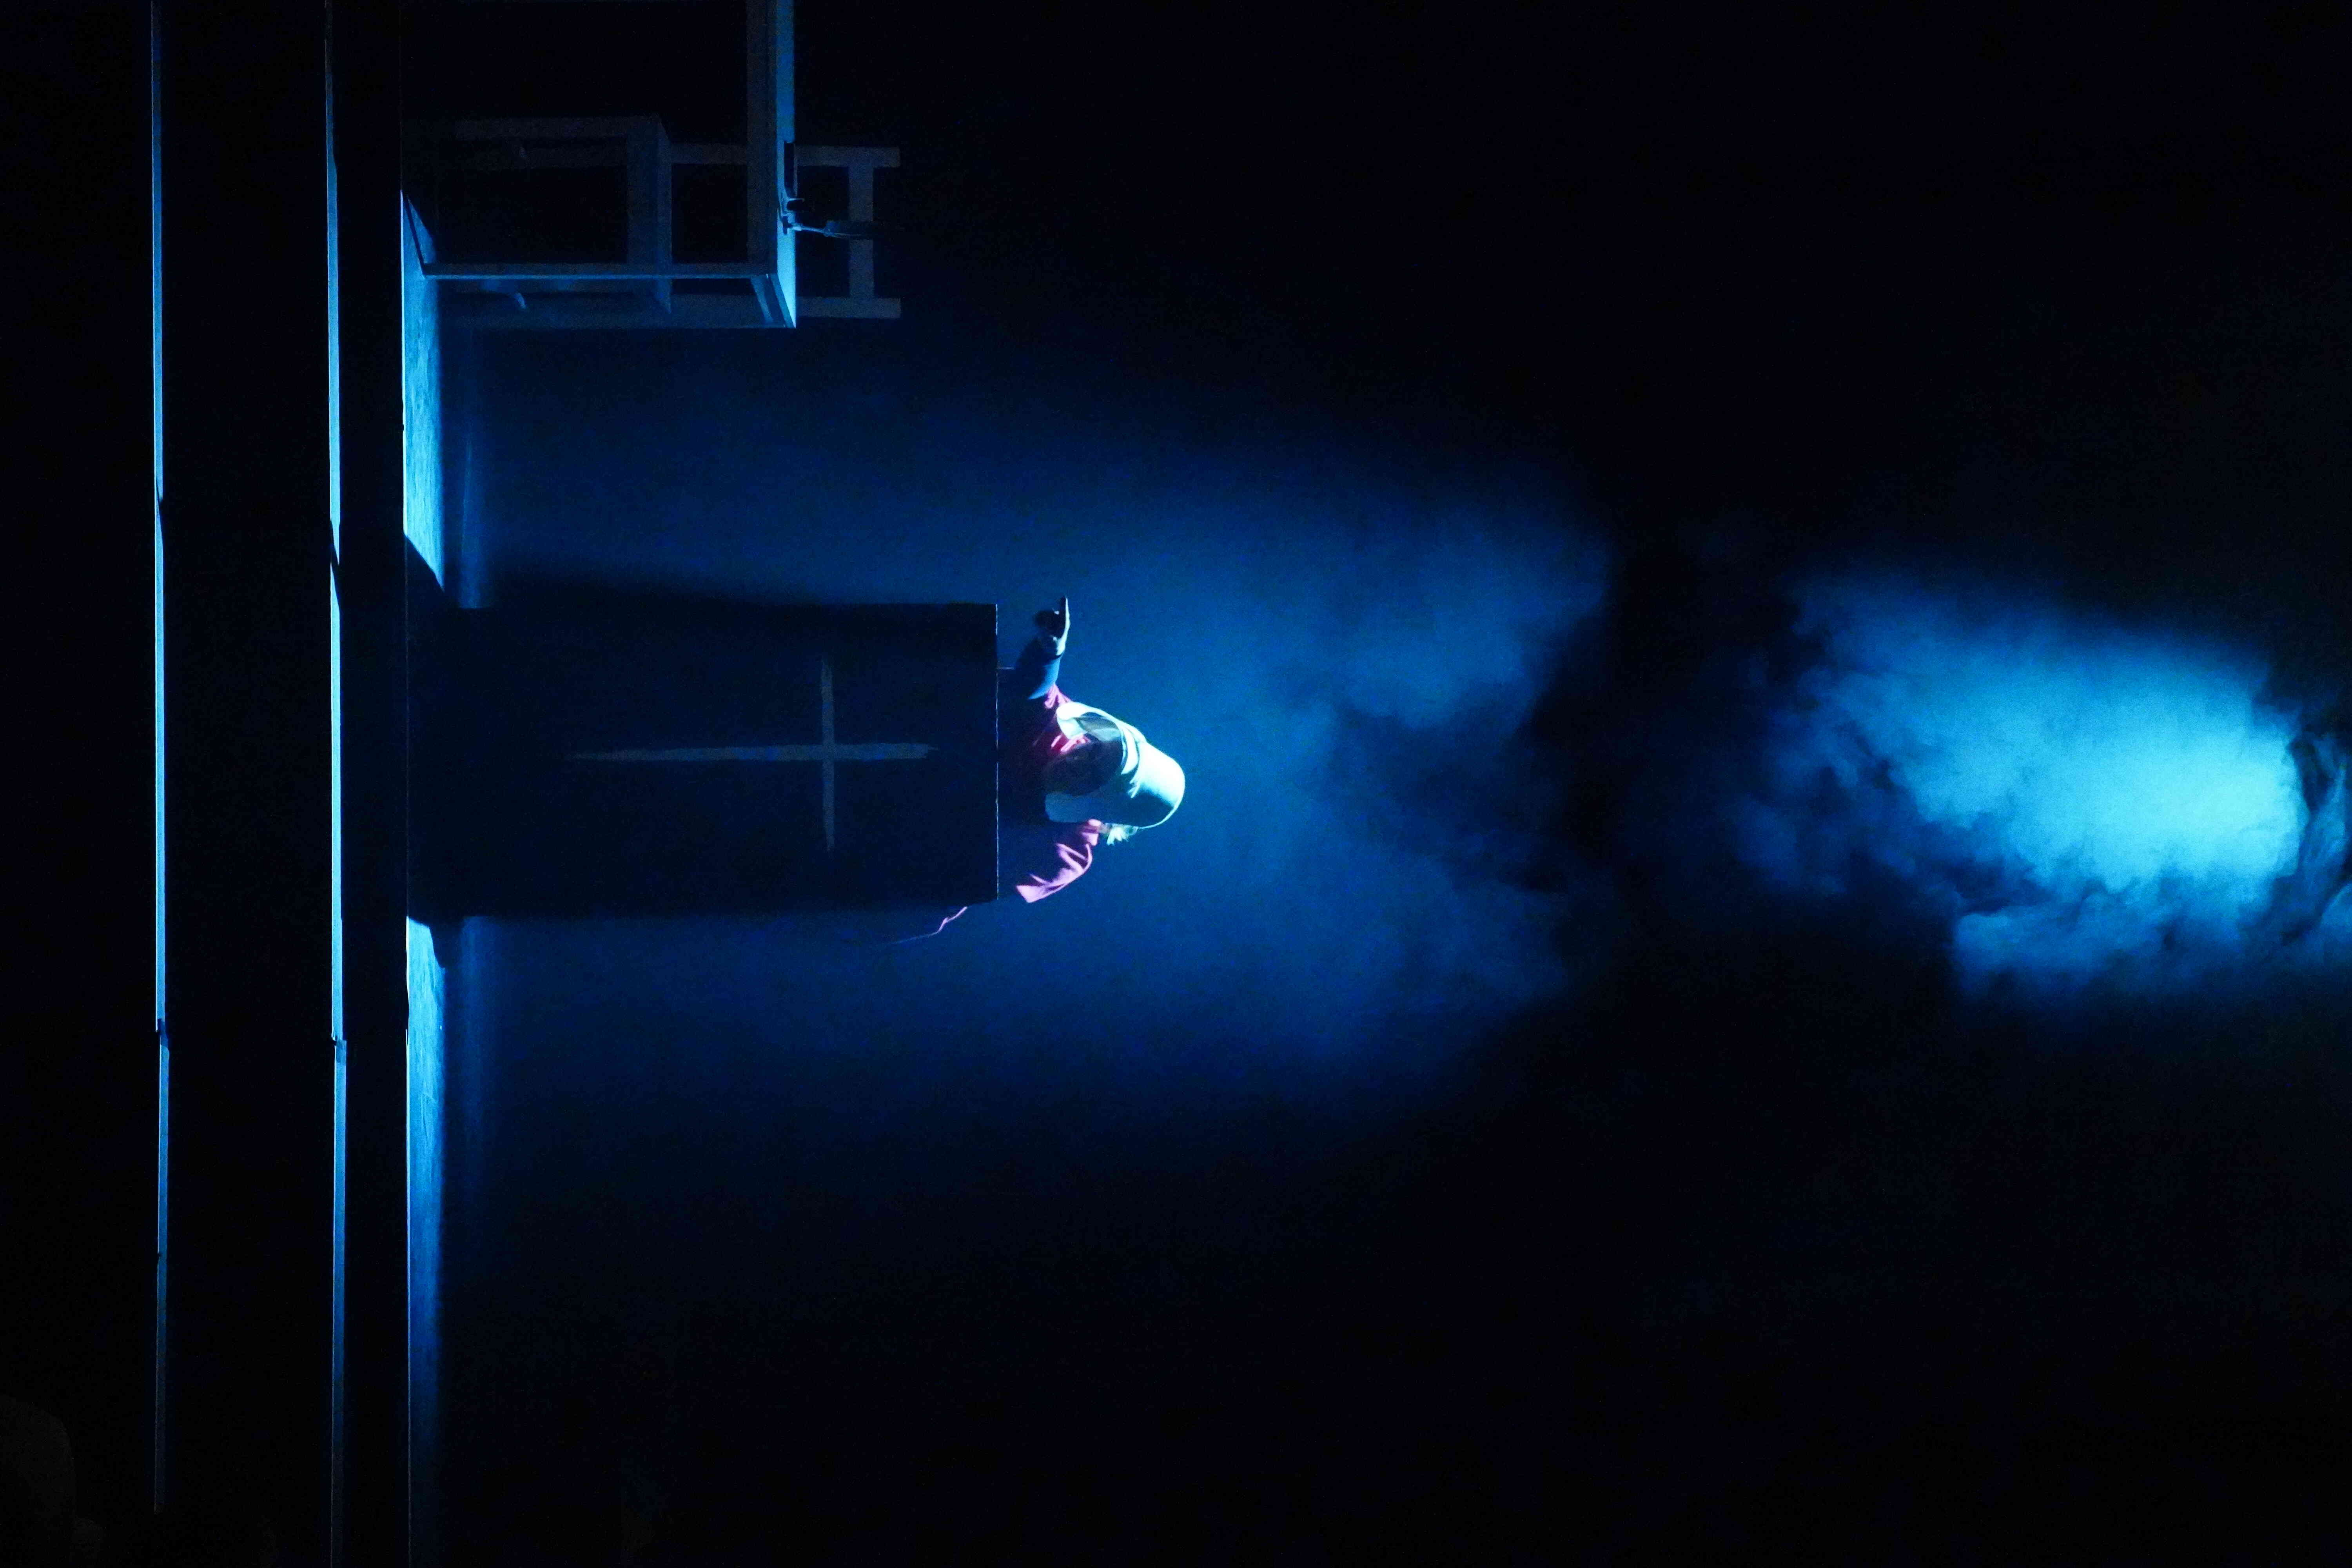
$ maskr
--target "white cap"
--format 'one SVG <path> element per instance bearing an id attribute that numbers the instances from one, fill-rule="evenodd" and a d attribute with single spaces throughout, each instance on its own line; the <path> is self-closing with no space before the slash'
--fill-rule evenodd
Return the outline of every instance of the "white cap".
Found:
<path id="1" fill-rule="evenodd" d="M 1110 778 L 1087 795 L 1049 794 L 1045 800 L 1048 819 L 1058 822 L 1099 821 L 1139 828 L 1156 826 L 1171 817 L 1183 798 L 1186 779 L 1181 765 L 1149 742 L 1139 730 L 1101 710 L 1072 704 L 1062 721 L 1066 730 L 1118 748 L 1118 764 Z"/>

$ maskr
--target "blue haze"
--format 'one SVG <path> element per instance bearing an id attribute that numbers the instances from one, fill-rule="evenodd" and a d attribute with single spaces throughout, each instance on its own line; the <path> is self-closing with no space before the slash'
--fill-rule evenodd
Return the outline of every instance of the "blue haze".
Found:
<path id="1" fill-rule="evenodd" d="M 450 980 L 452 1279 L 504 1275 L 513 1310 L 656 1317 L 698 1293 L 819 1310 L 971 1258 L 1066 1245 L 1036 1194 L 1103 1207 L 1113 1233 L 1204 1227 L 1278 1246 L 1323 1161 L 1448 1092 L 1451 1075 L 1514 1014 L 1566 996 L 1612 957 L 1607 865 L 1579 866 L 1559 843 L 1576 745 L 1538 747 L 1526 722 L 1549 691 L 1601 691 L 1607 671 L 1578 665 L 1611 602 L 1612 553 L 1549 474 L 1451 452 L 1379 446 L 1271 405 L 1035 390 L 1013 369 L 925 378 L 813 333 L 787 374 L 751 353 L 548 339 L 507 346 L 487 365 L 488 424 L 469 444 L 454 572 L 471 600 L 543 576 L 673 585 L 781 602 L 997 600 L 1009 662 L 1034 608 L 1069 594 L 1075 620 L 1065 689 L 1139 725 L 1189 769 L 1186 805 L 1052 900 L 978 907 L 935 940 L 851 950 L 784 921 L 473 922 Z M 2241 992 L 2284 977 L 2340 978 L 2352 903 L 2291 942 L 2270 917 L 2278 880 L 2308 861 L 2324 889 L 2344 856 L 2304 803 L 2289 748 L 2306 715 L 2268 693 L 2262 651 L 2089 613 L 2020 583 L 1831 571 L 1738 593 L 1794 595 L 1811 657 L 1793 680 L 1627 717 L 1643 783 L 1612 808 L 1700 872 L 1673 891 L 1736 926 L 1780 922 L 1796 901 L 1827 901 L 1943 949 L 1964 994 L 2050 1002 Z M 1241 1202 L 1197 1187 L 1248 1172 Z M 1706 620 L 1732 656 L 1746 631 Z"/>
<path id="2" fill-rule="evenodd" d="M 848 384 L 788 395 L 749 361 L 667 360 L 656 349 L 639 374 L 593 365 L 594 384 L 528 360 L 493 376 L 471 598 L 534 576 L 672 585 L 782 602 L 1000 601 L 1008 664 L 1035 608 L 1069 594 L 1075 620 L 1063 687 L 1131 721 L 1188 768 L 1187 801 L 1172 822 L 1101 853 L 1091 874 L 1049 900 L 976 907 L 939 937 L 887 949 L 843 949 L 788 921 L 488 922 L 467 940 L 476 965 L 472 1085 L 457 1088 L 477 1142 L 520 1098 L 542 1101 L 525 1119 L 558 1141 L 632 1136 L 595 1123 L 594 1105 L 682 1096 L 747 1127 L 769 1119 L 802 1161 L 885 1162 L 921 1185 L 970 1180 L 941 1124 L 1052 1114 L 1056 1146 L 1115 1140 L 1125 1164 L 1220 1159 L 1202 1118 L 1280 1101 L 1343 1133 L 1359 1110 L 1412 1101 L 1504 1016 L 1559 988 L 1556 899 L 1527 886 L 1559 780 L 1519 733 L 1570 634 L 1602 600 L 1606 554 L 1542 474 L 1389 451 L 1243 414 L 1225 421 L 989 386 L 929 398 L 889 388 L 845 352 Z M 529 1150 L 504 1148 L 489 1183 L 528 1181 Z"/>
<path id="3" fill-rule="evenodd" d="M 2352 900 L 2337 895 L 2315 930 L 2285 930 L 2277 913 L 2299 865 L 2323 895 L 2343 864 L 2341 784 L 2314 809 L 2305 799 L 2291 746 L 2311 717 L 2273 693 L 2259 650 L 2126 622 L 2061 602 L 2033 586 L 1871 572 L 1819 574 L 1797 586 L 1800 634 L 1815 641 L 1820 658 L 1772 710 L 1759 789 L 1733 806 L 1740 856 L 1776 886 L 1799 894 L 1843 897 L 1860 866 L 1892 874 L 1946 914 L 1956 975 L 1966 993 L 2062 999 L 2149 997 L 2258 985 L 2292 974 L 2326 973 L 2352 956 Z"/>

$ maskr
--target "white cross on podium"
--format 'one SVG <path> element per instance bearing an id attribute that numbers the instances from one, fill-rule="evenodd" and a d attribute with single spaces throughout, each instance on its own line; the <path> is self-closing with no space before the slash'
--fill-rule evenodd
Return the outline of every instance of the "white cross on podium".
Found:
<path id="1" fill-rule="evenodd" d="M 829 659 L 820 659 L 821 738 L 819 744 L 632 750 L 572 754 L 574 761 L 631 763 L 698 763 L 729 762 L 782 763 L 814 762 L 822 764 L 824 828 L 827 853 L 835 847 L 835 794 L 837 764 L 845 763 L 921 760 L 936 750 L 929 744 L 893 742 L 841 743 L 836 742 L 832 667 Z"/>

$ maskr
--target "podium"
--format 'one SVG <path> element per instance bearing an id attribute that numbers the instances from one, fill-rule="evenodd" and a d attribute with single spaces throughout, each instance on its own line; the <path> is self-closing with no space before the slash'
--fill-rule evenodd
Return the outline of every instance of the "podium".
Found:
<path id="1" fill-rule="evenodd" d="M 586 600 L 444 612 L 412 658 L 418 675 L 412 791 L 413 900 L 430 924 L 471 915 L 547 916 L 677 915 L 951 907 L 988 902 L 996 892 L 996 608 L 991 605 L 781 606 L 682 597 L 604 595 Z"/>

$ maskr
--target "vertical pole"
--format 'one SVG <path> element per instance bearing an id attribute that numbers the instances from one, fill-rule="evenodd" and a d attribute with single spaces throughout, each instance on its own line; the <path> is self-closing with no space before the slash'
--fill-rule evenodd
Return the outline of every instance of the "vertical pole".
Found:
<path id="1" fill-rule="evenodd" d="M 859 224 L 870 224 L 875 218 L 875 176 L 877 162 L 869 158 L 853 158 L 848 166 L 849 221 Z M 850 241 L 848 298 L 862 302 L 876 298 L 875 243 L 867 237 Z"/>
<path id="2" fill-rule="evenodd" d="M 746 258 L 754 268 L 771 267 L 776 258 L 783 147 L 793 136 L 789 121 L 790 43 L 789 9 L 781 10 L 776 0 L 747 0 L 745 164 L 746 184 Z"/>
<path id="3" fill-rule="evenodd" d="M 626 256 L 630 263 L 653 268 L 667 268 L 673 258 L 671 198 L 673 163 L 670 142 L 658 117 L 647 116 L 633 121 L 624 143 L 624 178 L 626 210 Z M 654 279 L 649 292 L 656 313 L 667 314 L 671 305 L 671 281 L 665 276 Z"/>
<path id="4" fill-rule="evenodd" d="M 169 980 L 170 1313 L 165 1324 L 163 1468 L 173 1504 L 265 1521 L 287 1560 L 326 1558 L 334 1240 L 331 492 L 325 11 L 295 0 L 227 8 L 167 0 L 160 10 L 163 500 L 165 773 L 165 960 Z"/>
<path id="5" fill-rule="evenodd" d="M 152 1303 L 149 1392 L 149 1505 L 160 1513 L 167 1500 L 166 1471 L 171 1048 L 168 1024 L 167 921 L 165 574 L 163 504 L 163 489 L 162 23 L 159 0 L 150 0 L 147 12 L 150 398 L 152 485 L 152 1010 L 155 1022 L 156 1093 Z"/>
<path id="6" fill-rule="evenodd" d="M 6 188 L 9 242 L 42 269 L 37 299 L 12 315 L 6 337 L 17 393 L 10 410 L 10 568 L 29 595 L 16 620 L 38 640 L 54 628 L 64 637 L 42 661 L 22 660 L 8 731 L 18 832 L 10 847 L 8 887 L 22 911 L 7 946 L 11 1026 L 0 1048 L 0 1394 L 27 1402 L 61 1423 L 71 1448 L 78 1512 L 131 1531 L 151 1500 L 156 1018 L 153 1009 L 153 457 L 139 448 L 153 433 L 152 26 L 142 4 L 13 6 L 8 9 L 9 111 L 21 128 Z"/>
<path id="7" fill-rule="evenodd" d="M 404 1568 L 412 1557 L 412 1452 L 409 1181 L 411 1129 L 406 940 L 406 679 L 404 395 L 404 228 L 400 180 L 400 19 L 392 0 L 333 0 L 329 8 L 334 108 L 330 128 L 337 206 L 334 351 L 340 393 L 336 413 L 341 776 L 340 886 L 343 1246 L 339 1524 L 333 1562 L 365 1568 Z"/>
<path id="8" fill-rule="evenodd" d="M 836 847 L 836 793 L 837 763 L 833 752 L 835 743 L 835 709 L 832 664 L 829 658 L 820 658 L 821 745 L 823 749 L 822 770 L 823 818 L 825 850 L 830 855 Z"/>

